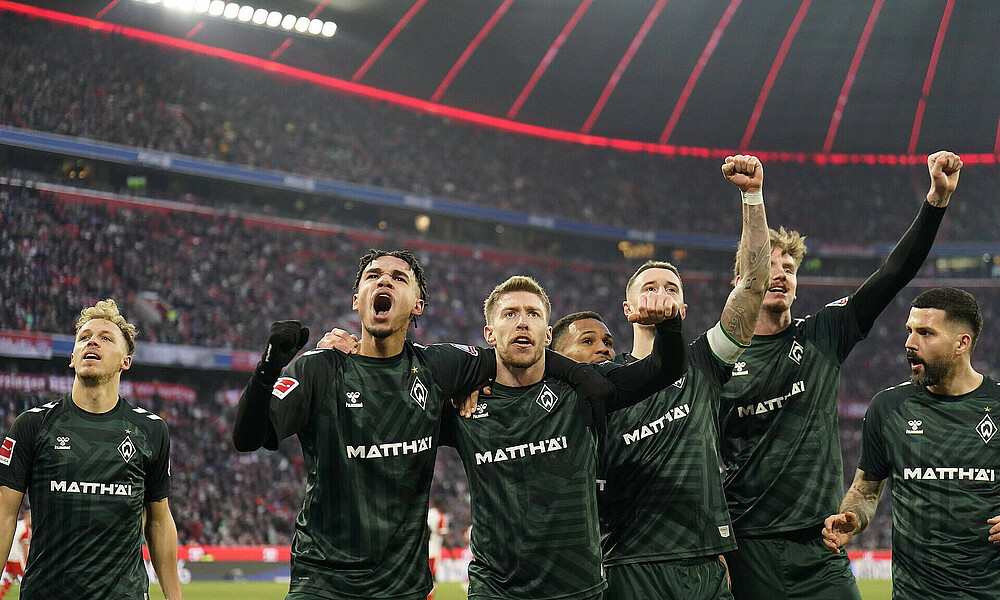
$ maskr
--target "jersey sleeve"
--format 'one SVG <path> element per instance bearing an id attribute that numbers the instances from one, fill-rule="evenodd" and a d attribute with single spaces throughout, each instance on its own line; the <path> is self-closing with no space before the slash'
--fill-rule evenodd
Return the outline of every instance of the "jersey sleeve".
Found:
<path id="1" fill-rule="evenodd" d="M 146 473 L 144 503 L 156 502 L 168 497 L 171 489 L 170 468 L 170 443 L 167 425 L 161 420 L 157 420 L 154 443 L 155 451 Z"/>
<path id="2" fill-rule="evenodd" d="M 852 295 L 830 303 L 821 309 L 816 314 L 806 318 L 802 324 L 802 333 L 826 354 L 836 360 L 838 364 L 842 364 L 856 344 L 865 338 L 864 334 L 860 331 L 854 309 L 854 299 Z"/>
<path id="3" fill-rule="evenodd" d="M 448 398 L 460 393 L 467 393 L 496 377 L 496 357 L 494 349 L 456 344 L 433 344 L 423 348 L 424 355 L 444 396 Z"/>
<path id="4" fill-rule="evenodd" d="M 293 362 L 277 380 L 273 386 L 269 408 L 269 416 L 278 442 L 279 441 L 296 434 L 308 424 L 313 413 L 314 397 L 322 388 L 322 383 L 326 378 L 326 374 L 336 368 L 330 363 L 338 358 L 339 354 L 336 350 L 314 350 L 303 354 Z"/>
<path id="5" fill-rule="evenodd" d="M 890 472 L 890 465 L 884 438 L 884 427 L 883 404 L 875 397 L 867 410 L 862 429 L 861 451 L 858 464 L 858 468 L 870 476 L 880 480 L 888 478 Z"/>
<path id="6" fill-rule="evenodd" d="M 4 486 L 23 493 L 27 491 L 31 479 L 35 450 L 35 441 L 40 423 L 40 413 L 25 412 L 18 416 L 7 433 L 0 447 L 0 486 Z"/>
<path id="7" fill-rule="evenodd" d="M 690 365 L 704 374 L 709 381 L 713 382 L 721 388 L 731 377 L 733 364 L 724 359 L 719 355 L 724 354 L 735 362 L 742 353 L 744 348 L 735 342 L 730 340 L 724 349 L 711 342 L 710 330 L 701 335 L 690 344 L 688 355 Z"/>

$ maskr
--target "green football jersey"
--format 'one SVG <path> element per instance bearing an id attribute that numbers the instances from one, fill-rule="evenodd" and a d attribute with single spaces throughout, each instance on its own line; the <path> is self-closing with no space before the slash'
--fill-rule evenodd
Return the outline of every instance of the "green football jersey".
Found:
<path id="1" fill-rule="evenodd" d="M 148 580 L 142 557 L 142 516 L 144 504 L 165 499 L 170 493 L 169 458 L 169 437 L 166 425 L 160 417 L 121 398 L 113 410 L 102 414 L 89 413 L 74 404 L 70 394 L 61 399 L 25 411 L 14 422 L 0 447 L 0 484 L 27 494 L 32 509 L 33 531 L 20 598 L 27 600 L 143 600 L 147 598 Z"/>
<path id="2" fill-rule="evenodd" d="M 1000 548 L 988 541 L 988 520 L 1000 513 L 1000 383 L 987 376 L 979 388 L 962 396 L 939 396 L 908 382 L 876 394 L 867 412 L 863 428 L 862 451 L 858 468 L 877 479 L 889 479 L 893 501 L 892 568 L 894 597 L 951 600 L 955 598 L 995 599 L 1000 592 Z"/>
<path id="3" fill-rule="evenodd" d="M 275 383 L 270 404 L 270 419 L 278 440 L 298 433 L 307 473 L 307 485 L 292 544 L 291 592 L 303 592 L 326 598 L 370 598 L 415 600 L 425 598 L 432 588 L 428 559 L 427 511 L 443 406 L 456 392 L 468 390 L 491 376 L 495 368 L 494 352 L 447 344 L 424 347 L 407 340 L 401 354 L 383 359 L 344 354 L 334 350 L 311 350 L 297 359 Z"/>
<path id="4" fill-rule="evenodd" d="M 779 334 L 756 336 L 735 365 L 721 398 L 721 447 L 726 470 L 725 491 L 737 538 L 762 536 L 819 526 L 826 516 L 837 512 L 844 487 L 842 459 L 838 428 L 838 396 L 840 367 L 853 347 L 863 338 L 857 324 L 850 298 L 844 298 L 828 305 L 810 317 L 794 320 L 793 324 Z"/>
<path id="5" fill-rule="evenodd" d="M 534 600 L 590 598 L 606 587 L 602 572 L 596 492 L 596 436 L 583 422 L 575 392 L 567 383 L 548 377 L 535 385 L 516 388 L 493 384 L 491 395 L 482 397 L 472 419 L 456 419 L 452 410 L 446 422 L 465 466 L 471 494 L 472 524 L 469 598 Z"/>
<path id="6" fill-rule="evenodd" d="M 718 415 L 720 395 L 732 369 L 713 355 L 707 336 L 703 334 L 690 345 L 688 352 L 689 366 L 685 376 L 664 390 L 633 406 L 610 414 L 602 459 L 604 490 L 597 493 L 604 536 L 603 543 L 605 565 L 611 565 L 679 559 L 719 554 L 737 548 L 726 504 L 718 439 Z M 624 353 L 615 360 L 626 364 L 636 359 Z"/>

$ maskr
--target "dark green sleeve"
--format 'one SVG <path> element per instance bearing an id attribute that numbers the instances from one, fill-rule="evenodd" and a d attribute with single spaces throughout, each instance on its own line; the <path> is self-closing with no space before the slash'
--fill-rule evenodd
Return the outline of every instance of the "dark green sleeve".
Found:
<path id="1" fill-rule="evenodd" d="M 496 378 L 496 355 L 494 349 L 454 344 L 435 344 L 422 348 L 428 366 L 434 371 L 435 380 L 441 388 L 443 395 L 448 398 L 469 393 Z"/>
<path id="2" fill-rule="evenodd" d="M 641 360 L 625 365 L 613 363 L 603 363 L 597 367 L 617 388 L 617 397 L 605 407 L 608 412 L 631 406 L 664 389 L 680 378 L 687 369 L 687 347 L 683 339 L 680 316 L 662 322 L 656 326 L 656 334 L 650 355 Z"/>

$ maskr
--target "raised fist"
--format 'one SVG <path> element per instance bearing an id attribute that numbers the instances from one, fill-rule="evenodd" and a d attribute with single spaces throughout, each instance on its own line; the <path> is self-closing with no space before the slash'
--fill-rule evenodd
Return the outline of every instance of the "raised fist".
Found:
<path id="1" fill-rule="evenodd" d="M 644 291 L 639 297 L 635 307 L 627 316 L 628 322 L 643 325 L 655 325 L 680 314 L 681 304 L 676 296 L 666 291 Z"/>
<path id="2" fill-rule="evenodd" d="M 277 378 L 281 371 L 305 345 L 309 337 L 309 329 L 305 327 L 298 320 L 286 320 L 272 323 L 270 327 L 266 348 L 259 363 L 258 368 L 269 377 Z"/>
<path id="3" fill-rule="evenodd" d="M 957 187 L 958 180 L 963 163 L 959 156 L 949 151 L 940 151 L 928 156 L 927 163 L 931 181 L 930 189 L 927 195 L 927 201 L 935 207 L 944 207 L 948 205 L 951 196 Z"/>
<path id="4" fill-rule="evenodd" d="M 726 157 L 722 169 L 723 176 L 744 193 L 761 191 L 763 182 L 763 168 L 758 158 L 750 155 L 737 155 Z"/>

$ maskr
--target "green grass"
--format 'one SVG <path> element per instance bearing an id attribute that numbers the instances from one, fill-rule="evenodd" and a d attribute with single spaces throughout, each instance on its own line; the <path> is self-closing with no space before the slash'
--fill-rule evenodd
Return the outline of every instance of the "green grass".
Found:
<path id="1" fill-rule="evenodd" d="M 287 592 L 287 584 L 212 582 L 210 583 L 194 583 L 182 586 L 184 600 L 283 600 Z M 859 586 L 864 600 L 891 600 L 891 583 L 887 581 L 871 580 L 859 580 Z M 452 583 L 439 584 L 435 600 L 464 600 L 465 596 L 460 586 Z M 152 585 L 150 589 L 150 600 L 164 600 L 158 585 Z M 12 600 L 18 598 L 18 587 L 14 586 L 4 600 Z"/>

